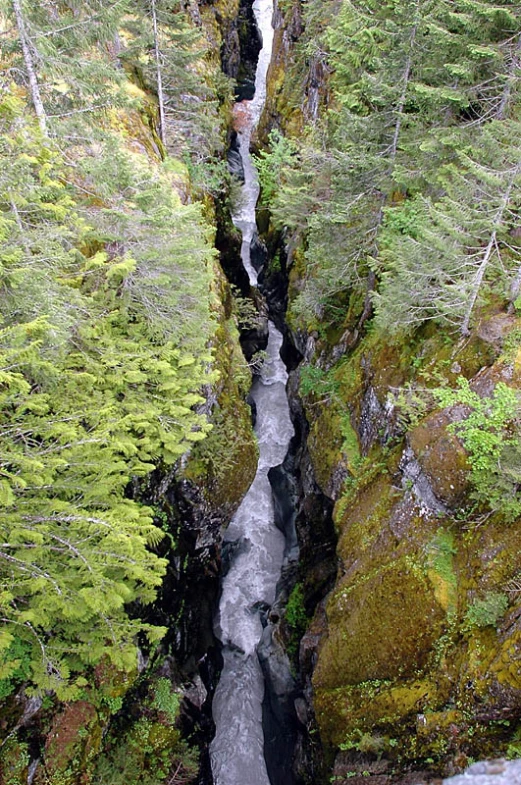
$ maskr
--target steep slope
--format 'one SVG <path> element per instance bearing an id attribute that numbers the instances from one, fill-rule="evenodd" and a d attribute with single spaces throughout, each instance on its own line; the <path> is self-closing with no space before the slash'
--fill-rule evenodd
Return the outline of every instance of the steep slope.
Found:
<path id="1" fill-rule="evenodd" d="M 1 110 L 2 331 L 1 496 L 2 555 L 1 724 L 0 780 L 7 783 L 156 782 L 197 778 L 198 756 L 181 739 L 180 728 L 193 733 L 213 679 L 210 661 L 197 665 L 213 644 L 211 624 L 217 581 L 221 527 L 238 505 L 255 472 L 256 452 L 249 406 L 244 402 L 252 377 L 240 350 L 233 299 L 214 252 L 216 196 L 226 194 L 227 178 L 224 156 L 232 90 L 221 70 L 220 45 L 225 40 L 232 51 L 239 3 L 192 4 L 105 2 L 61 5 L 15 2 L 2 9 L 2 63 L 5 76 Z"/>
<path id="2" fill-rule="evenodd" d="M 259 159 L 265 204 L 272 216 L 268 237 L 289 277 L 288 318 L 294 342 L 304 359 L 298 374 L 298 388 L 309 426 L 308 449 L 318 486 L 334 503 L 339 571 L 335 587 L 318 610 L 300 648 L 302 672 L 312 678 L 312 698 L 321 737 L 337 782 L 412 782 L 454 772 L 478 757 L 518 754 L 521 712 L 519 465 L 519 318 L 517 314 L 518 223 L 519 11 L 509 3 L 290 3 L 279 3 L 279 27 L 266 124 L 279 129 Z M 304 605 L 314 589 L 311 576 L 304 578 Z"/>

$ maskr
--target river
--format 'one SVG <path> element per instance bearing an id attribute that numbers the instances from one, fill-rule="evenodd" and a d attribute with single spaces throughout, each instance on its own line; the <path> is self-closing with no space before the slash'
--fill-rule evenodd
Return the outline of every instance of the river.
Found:
<path id="1" fill-rule="evenodd" d="M 233 544 L 233 554 L 229 570 L 222 580 L 222 592 L 215 624 L 215 633 L 223 645 L 223 668 L 213 703 L 213 716 L 217 732 L 210 748 L 212 769 L 215 785 L 270 785 L 264 754 L 264 737 L 262 723 L 262 705 L 264 694 L 264 681 L 257 654 L 257 647 L 262 635 L 262 614 L 273 604 L 284 556 L 284 537 L 275 524 L 272 489 L 268 479 L 268 469 L 283 463 L 293 432 L 286 392 L 287 371 L 280 357 L 282 335 L 270 321 L 266 362 L 251 389 L 257 412 L 255 431 L 259 446 L 259 460 L 255 479 L 226 532 L 224 541 Z M 263 44 L 257 67 L 254 98 L 239 105 L 242 120 L 238 138 L 245 177 L 240 206 L 233 217 L 234 223 L 243 233 L 241 257 L 252 286 L 257 285 L 257 274 L 250 261 L 250 244 L 256 229 L 255 210 L 259 192 L 258 177 L 249 152 L 252 133 L 260 117 L 266 96 L 266 76 L 272 52 L 273 38 L 273 0 L 255 0 L 253 8 Z"/>

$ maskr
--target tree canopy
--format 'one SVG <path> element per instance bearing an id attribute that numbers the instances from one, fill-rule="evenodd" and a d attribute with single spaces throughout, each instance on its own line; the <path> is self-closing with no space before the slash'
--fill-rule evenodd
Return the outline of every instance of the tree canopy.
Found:
<path id="1" fill-rule="evenodd" d="M 136 609 L 154 600 L 167 563 L 155 550 L 165 533 L 156 524 L 154 511 L 135 498 L 130 487 L 158 467 L 173 467 L 211 428 L 202 410 L 204 386 L 215 380 L 211 344 L 214 333 L 212 228 L 200 203 L 183 203 L 178 191 L 188 188 L 188 167 L 196 139 L 183 130 L 185 162 L 169 157 L 153 143 L 146 125 L 153 110 L 154 73 L 149 76 L 153 45 L 148 17 L 139 38 L 134 30 L 145 8 L 126 0 L 55 4 L 14 0 L 2 3 L 2 94 L 0 100 L 0 302 L 0 571 L 1 577 L 0 694 L 7 695 L 21 679 L 38 691 L 53 689 L 63 700 L 80 696 L 86 669 L 104 659 L 127 671 L 136 668 L 138 634 L 156 642 L 165 631 L 141 621 Z M 170 16 L 160 16 L 161 36 L 184 41 L 176 57 L 176 85 L 195 105 L 192 129 L 205 126 L 205 105 L 218 106 L 215 92 L 200 79 L 195 90 L 195 68 L 202 68 L 201 35 L 176 3 Z M 129 79 L 133 62 L 143 72 L 141 85 Z M 166 14 L 166 3 L 157 2 L 157 11 Z M 221 144 L 218 132 L 207 148 Z M 165 69 L 165 95 L 171 89 Z"/>
<path id="2" fill-rule="evenodd" d="M 387 332 L 414 328 L 430 318 L 447 323 L 467 334 L 477 308 L 492 294 L 509 302 L 517 297 L 520 260 L 515 228 L 519 209 L 519 130 L 521 13 L 516 3 L 469 0 L 418 0 L 414 2 L 359 0 L 344 0 L 321 15 L 315 2 L 306 3 L 306 29 L 299 44 L 303 58 L 318 50 L 330 76 L 327 113 L 308 123 L 300 140 L 274 140 L 260 167 L 267 192 L 276 181 L 270 203 L 276 225 L 306 237 L 304 284 L 293 306 L 294 321 L 310 326 L 329 309 L 329 320 L 343 319 L 346 296 L 365 297 L 364 315 L 376 312 L 376 325 Z M 328 23 L 317 26 L 317 14 Z"/>

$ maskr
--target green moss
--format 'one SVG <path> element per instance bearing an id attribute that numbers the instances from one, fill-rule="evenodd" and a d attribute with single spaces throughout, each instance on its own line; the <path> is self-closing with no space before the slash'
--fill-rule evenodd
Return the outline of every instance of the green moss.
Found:
<path id="1" fill-rule="evenodd" d="M 316 699 L 317 717 L 323 740 L 340 747 L 363 734 L 385 733 L 399 741 L 397 752 L 402 752 L 409 743 L 409 737 L 415 730 L 419 710 L 425 711 L 442 705 L 448 693 L 448 682 L 424 679 L 406 681 L 399 685 L 388 681 L 376 680 L 366 682 L 355 686 L 348 686 L 331 690 L 321 690 Z"/>
<path id="2" fill-rule="evenodd" d="M 326 406 L 312 424 L 308 440 L 308 446 L 315 473 L 315 477 L 322 490 L 327 494 L 331 494 L 331 484 L 334 472 L 343 461 L 342 449 L 343 441 L 341 430 L 343 419 L 335 406 Z"/>
<path id="3" fill-rule="evenodd" d="M 357 433 L 356 432 L 351 423 L 349 416 L 343 416 L 340 426 L 340 429 L 343 440 L 341 450 L 346 459 L 348 469 L 352 472 L 354 472 L 360 461 L 360 451 Z"/>
<path id="4" fill-rule="evenodd" d="M 466 613 L 465 620 L 465 626 L 470 629 L 474 627 L 479 627 L 496 626 L 497 622 L 505 613 L 508 606 L 508 599 L 507 595 L 501 592 L 489 592 L 481 599 L 475 599 L 469 607 Z"/>
<path id="5" fill-rule="evenodd" d="M 440 529 L 428 545 L 427 550 L 429 558 L 429 564 L 428 575 L 434 589 L 436 599 L 448 614 L 453 615 L 457 609 L 457 578 L 454 568 L 454 556 L 457 552 L 455 545 L 455 538 L 451 531 Z"/>
<path id="6" fill-rule="evenodd" d="M 27 782 L 29 758 L 27 744 L 18 740 L 16 735 L 6 739 L 0 750 L 0 782 L 4 785 L 20 785 L 20 783 Z"/>
<path id="7" fill-rule="evenodd" d="M 217 405 L 212 414 L 213 428 L 208 437 L 194 448 L 184 469 L 184 476 L 199 486 L 212 505 L 217 507 L 225 505 L 236 506 L 245 494 L 255 475 L 258 453 L 251 422 L 251 411 L 244 399 L 251 385 L 251 375 L 242 355 L 238 339 L 238 332 L 233 319 L 228 319 L 222 323 L 217 332 L 215 352 L 221 382 L 217 392 Z"/>
<path id="8" fill-rule="evenodd" d="M 339 532 L 338 553 L 345 565 L 362 557 L 367 559 L 374 549 L 380 551 L 376 542 L 381 535 L 383 525 L 400 495 L 392 486 L 389 477 L 382 474 L 381 465 L 369 456 L 358 468 L 357 476 L 346 483 L 343 495 L 336 504 L 334 512 L 334 519 Z M 370 559 L 376 558 L 376 562 L 380 563 L 382 554 L 374 552 Z M 370 571 L 361 566 L 361 574 L 366 574 Z"/>
<path id="9" fill-rule="evenodd" d="M 378 679 L 388 679 L 413 673 L 425 665 L 430 648 L 440 634 L 443 617 L 429 585 L 419 571 L 404 558 L 374 571 L 367 579 L 338 592 L 328 605 L 328 614 L 331 624 L 329 637 L 321 652 L 316 674 L 316 683 L 330 687 L 337 683 L 350 683 Z"/>
<path id="10" fill-rule="evenodd" d="M 110 785 L 156 785 L 166 780 L 175 773 L 178 781 L 191 782 L 197 771 L 197 757 L 182 739 L 177 728 L 161 724 L 145 717 L 141 717 L 124 733 L 109 739 L 105 753 L 98 759 L 91 785 L 103 785 L 110 782 Z"/>

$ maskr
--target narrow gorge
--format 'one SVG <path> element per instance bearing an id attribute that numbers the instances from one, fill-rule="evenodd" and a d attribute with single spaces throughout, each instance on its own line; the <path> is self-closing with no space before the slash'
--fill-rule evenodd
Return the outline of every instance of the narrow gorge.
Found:
<path id="1" fill-rule="evenodd" d="M 0 150 L 3 163 L 0 184 L 0 785 L 436 785 L 521 785 L 521 145 L 521 8 L 511 0 L 10 0 L 0 7 Z"/>
<path id="2" fill-rule="evenodd" d="M 254 382 L 251 393 L 259 452 L 258 466 L 254 480 L 225 532 L 223 546 L 228 553 L 226 573 L 223 578 L 215 631 L 223 646 L 223 667 L 213 701 L 213 715 L 217 732 L 210 748 L 215 785 L 241 785 L 247 782 L 269 785 L 285 774 L 285 783 L 292 781 L 291 766 L 283 765 L 273 780 L 269 777 L 266 759 L 272 757 L 264 732 L 263 715 L 266 687 L 258 651 L 262 640 L 270 637 L 270 611 L 277 597 L 277 588 L 283 565 L 298 559 L 298 550 L 288 542 L 276 516 L 270 473 L 276 468 L 281 469 L 294 433 L 286 390 L 288 375 L 280 355 L 284 337 L 269 319 L 267 344 L 260 371 Z M 242 232 L 241 259 L 251 287 L 257 288 L 259 272 L 252 259 L 252 244 L 258 235 L 256 208 L 259 195 L 259 181 L 250 150 L 251 141 L 265 104 L 267 71 L 271 60 L 273 40 L 273 3 L 269 0 L 254 0 L 253 10 L 262 45 L 257 64 L 254 96 L 235 105 L 234 113 L 238 127 L 235 148 L 240 154 L 242 187 L 233 214 L 233 223 Z M 290 762 L 294 751 L 287 747 L 285 754 Z M 282 502 L 291 506 L 291 500 L 286 497 Z"/>

